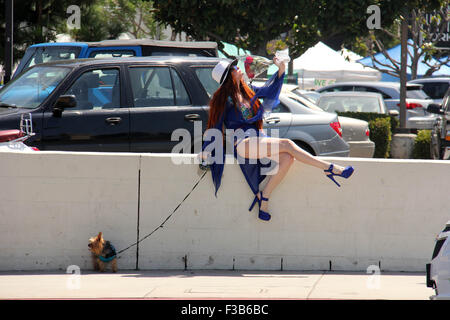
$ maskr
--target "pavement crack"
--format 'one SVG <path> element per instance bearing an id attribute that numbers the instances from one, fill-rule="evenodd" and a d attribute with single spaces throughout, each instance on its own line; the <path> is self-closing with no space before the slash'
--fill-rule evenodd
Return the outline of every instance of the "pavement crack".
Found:
<path id="1" fill-rule="evenodd" d="M 306 300 L 308 300 L 315 289 L 317 285 L 324 276 L 326 273 L 326 271 L 324 271 L 320 277 L 316 280 L 311 289 L 306 298 Z"/>

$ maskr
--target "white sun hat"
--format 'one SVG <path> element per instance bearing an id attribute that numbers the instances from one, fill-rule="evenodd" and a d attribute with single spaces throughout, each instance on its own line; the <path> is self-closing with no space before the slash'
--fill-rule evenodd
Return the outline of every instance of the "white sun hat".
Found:
<path id="1" fill-rule="evenodd" d="M 231 62 L 226 60 L 224 60 L 220 61 L 214 68 L 212 71 L 212 78 L 216 81 L 221 85 L 222 85 L 226 78 L 232 66 L 235 66 L 238 62 L 237 58 Z"/>

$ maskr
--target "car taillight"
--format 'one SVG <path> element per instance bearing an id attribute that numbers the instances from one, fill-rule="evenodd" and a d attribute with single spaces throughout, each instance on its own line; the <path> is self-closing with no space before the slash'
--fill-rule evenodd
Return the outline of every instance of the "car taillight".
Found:
<path id="1" fill-rule="evenodd" d="M 34 151 L 41 151 L 36 147 L 32 147 L 30 148 Z"/>
<path id="2" fill-rule="evenodd" d="M 342 138 L 342 129 L 340 124 L 337 120 L 337 122 L 334 122 L 330 123 L 330 126 L 336 131 L 338 135 Z"/>
<path id="3" fill-rule="evenodd" d="M 406 109 L 411 109 L 420 108 L 424 107 L 422 105 L 418 103 L 414 103 L 406 102 Z M 400 106 L 400 104 L 397 104 L 397 106 Z"/>
<path id="4" fill-rule="evenodd" d="M 365 132 L 365 134 L 368 138 L 370 135 L 370 129 L 367 128 Z"/>

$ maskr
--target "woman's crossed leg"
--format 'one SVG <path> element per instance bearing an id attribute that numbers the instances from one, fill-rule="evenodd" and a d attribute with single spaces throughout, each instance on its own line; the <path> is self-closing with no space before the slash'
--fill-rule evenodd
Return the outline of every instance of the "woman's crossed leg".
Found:
<path id="1" fill-rule="evenodd" d="M 264 197 L 269 198 L 272 192 L 279 184 L 285 176 L 290 167 L 295 159 L 303 163 L 325 170 L 330 167 L 330 163 L 319 159 L 301 148 L 290 139 L 267 137 L 249 137 L 242 140 L 236 147 L 237 152 L 240 157 L 251 159 L 255 159 L 270 158 L 278 163 L 278 171 L 274 174 L 269 176 L 269 180 L 262 192 Z M 340 174 L 345 169 L 339 165 L 334 165 L 333 173 Z M 262 201 L 260 210 L 267 211 L 268 203 L 267 201 Z M 257 198 L 260 198 L 259 193 Z"/>

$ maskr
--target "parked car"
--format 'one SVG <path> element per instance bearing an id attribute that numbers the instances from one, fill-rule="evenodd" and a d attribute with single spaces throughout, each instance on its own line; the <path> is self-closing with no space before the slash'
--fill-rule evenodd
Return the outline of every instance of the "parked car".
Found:
<path id="1" fill-rule="evenodd" d="M 305 150 L 314 155 L 323 156 L 332 156 L 347 157 L 350 152 L 349 146 L 342 138 L 342 129 L 336 114 L 331 114 L 309 108 L 296 101 L 285 94 L 281 92 L 280 97 L 280 104 L 273 109 L 271 115 L 264 120 L 264 129 L 268 129 L 268 134 L 271 135 L 271 129 L 279 129 L 279 138 L 289 138 Z"/>
<path id="2" fill-rule="evenodd" d="M 298 89 L 298 88 L 292 91 L 293 92 L 303 96 L 309 99 L 311 102 L 316 103 L 319 98 L 321 94 L 320 93 L 315 91 L 306 90 Z"/>
<path id="3" fill-rule="evenodd" d="M 192 42 L 170 41 L 165 41 L 145 39 L 132 39 L 130 40 L 107 40 L 96 42 L 73 42 L 43 43 L 32 45 L 28 47 L 15 72 L 12 78 L 27 68 L 36 64 L 60 60 L 67 60 L 79 58 L 105 58 L 151 56 L 169 55 L 186 56 L 195 56 L 218 57 L 217 42 L 202 41 Z"/>
<path id="4" fill-rule="evenodd" d="M 341 125 L 343 139 L 349 144 L 350 150 L 349 157 L 357 157 L 372 158 L 375 151 L 375 143 L 369 139 L 370 133 L 367 121 L 357 119 L 348 117 L 338 116 L 338 120 Z M 296 90 L 292 91 L 294 92 L 287 93 L 288 96 L 305 106 L 311 109 L 325 112 L 319 107 Z"/>
<path id="5" fill-rule="evenodd" d="M 206 129 L 210 95 L 217 87 L 213 82 L 211 71 L 220 59 L 203 57 L 181 57 L 145 57 L 98 59 L 83 59 L 51 62 L 36 65 L 28 69 L 6 85 L 0 92 L 0 129 L 16 129 L 21 113 L 31 113 L 33 117 L 33 127 L 36 134 L 26 142 L 43 150 L 134 152 L 170 152 L 179 141 L 171 141 L 173 130 L 182 128 L 187 129 L 193 138 L 192 147 L 196 144 L 195 121 L 201 121 Z M 338 127 L 336 115 L 319 115 L 309 112 L 309 116 L 303 118 L 303 131 L 298 128 L 301 122 L 288 111 L 293 101 L 284 111 L 274 115 L 267 125 L 268 129 L 279 127 L 281 136 L 288 133 L 300 143 L 308 144 L 316 155 L 348 155 L 348 146 L 331 126 Z"/>
<path id="6" fill-rule="evenodd" d="M 444 229 L 437 235 L 435 242 L 435 246 L 432 254 L 431 263 L 426 265 L 426 283 L 427 287 L 434 288 L 436 295 L 429 297 L 433 300 L 450 300 L 450 284 L 449 280 L 450 276 L 450 242 L 449 238 L 450 232 L 450 221 L 448 221 Z"/>
<path id="7" fill-rule="evenodd" d="M 330 112 L 365 112 L 385 114 L 398 115 L 398 112 L 394 110 L 388 111 L 381 94 L 369 92 L 342 92 L 335 92 L 323 93 L 316 104 L 325 111 Z"/>
<path id="8" fill-rule="evenodd" d="M 430 145 L 431 149 L 431 154 L 434 159 L 439 159 L 450 160 L 450 88 L 448 88 L 443 100 L 442 104 L 430 104 L 428 107 L 428 112 L 436 114 L 437 116 L 436 120 L 433 126 L 431 133 L 431 141 Z"/>
<path id="9" fill-rule="evenodd" d="M 383 82 L 342 82 L 320 88 L 315 91 L 322 93 L 340 91 L 359 91 L 380 93 L 383 97 L 385 103 L 389 111 L 394 110 L 400 113 L 400 84 L 396 82 Z M 421 89 L 421 85 L 415 84 L 407 84 L 406 107 L 406 128 L 415 129 L 431 129 L 436 119 L 435 115 L 429 114 L 426 110 L 427 106 L 433 101 Z"/>
<path id="10" fill-rule="evenodd" d="M 443 98 L 446 92 L 450 86 L 450 76 L 448 77 L 438 77 L 422 78 L 408 81 L 409 84 L 419 84 L 423 85 L 422 90 L 432 99 L 434 103 L 442 104 Z"/>

